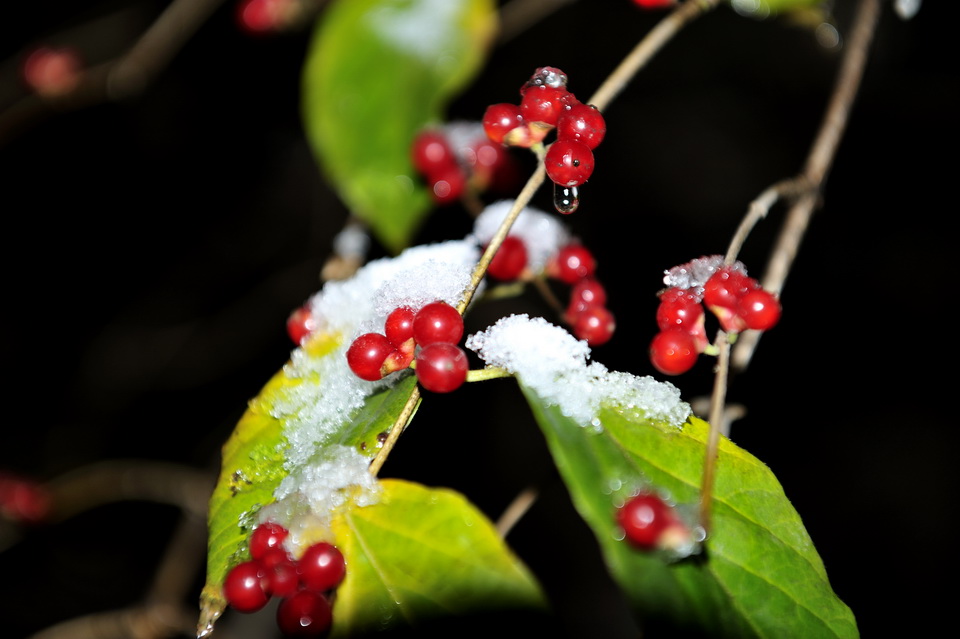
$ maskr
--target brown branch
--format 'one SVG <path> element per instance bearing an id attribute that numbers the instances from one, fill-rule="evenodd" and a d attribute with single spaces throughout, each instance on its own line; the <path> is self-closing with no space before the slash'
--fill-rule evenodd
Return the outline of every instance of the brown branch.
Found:
<path id="1" fill-rule="evenodd" d="M 588 101 L 601 110 L 609 104 L 644 65 L 658 51 L 689 21 L 716 6 L 720 0 L 687 0 L 665 18 L 647 34 L 621 64 L 617 66 Z M 488 243 L 472 274 L 471 279 L 456 307 L 461 315 L 465 312 L 481 283 L 494 256 L 522 211 L 529 203 L 546 178 L 542 149 L 540 148 L 538 165 L 517 197 L 500 226 Z M 400 416 L 391 428 L 388 438 L 370 466 L 370 472 L 376 476 L 419 403 L 419 395 L 415 389 Z"/>
<path id="2" fill-rule="evenodd" d="M 163 603 L 81 616 L 54 625 L 32 635 L 28 639 L 156 639 L 193 634 L 195 630 L 194 623 L 195 614 L 186 608 Z"/>
<path id="3" fill-rule="evenodd" d="M 779 183 L 768 189 L 752 203 L 747 215 L 734 237 L 726 256 L 727 264 L 735 261 L 740 247 L 753 227 L 779 198 L 785 195 L 799 196 L 792 206 L 771 256 L 762 283 L 763 287 L 775 293 L 779 293 L 797 253 L 813 212 L 819 203 L 819 196 L 847 124 L 866 64 L 868 50 L 874 34 L 880 11 L 879 0 L 861 0 L 858 6 L 847 51 L 821 126 L 812 146 L 803 171 L 799 177 Z M 730 365 L 730 346 L 721 330 L 718 334 L 719 358 L 711 401 L 709 438 L 706 450 L 701 490 L 700 519 L 704 528 L 708 530 L 721 424 L 724 419 L 724 404 Z M 749 331 L 739 336 L 732 366 L 735 370 L 743 371 L 749 363 L 759 338 L 760 331 Z"/>
<path id="4" fill-rule="evenodd" d="M 861 0 L 858 6 L 834 89 L 819 130 L 809 152 L 802 174 L 794 180 L 807 186 L 790 208 L 761 280 L 762 287 L 777 294 L 781 292 L 814 212 L 821 204 L 820 195 L 848 123 L 851 111 L 861 83 L 880 12 L 880 0 Z M 746 369 L 754 353 L 761 335 L 759 331 L 750 331 L 741 336 L 734 350 L 731 361 L 733 370 L 740 372 Z"/>

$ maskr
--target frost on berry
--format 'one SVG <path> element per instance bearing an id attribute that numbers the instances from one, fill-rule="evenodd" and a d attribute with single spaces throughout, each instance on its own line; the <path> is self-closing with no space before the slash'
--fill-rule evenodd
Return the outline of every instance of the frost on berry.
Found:
<path id="1" fill-rule="evenodd" d="M 679 390 L 671 384 L 644 377 L 609 370 L 600 363 L 588 361 L 590 349 L 585 341 L 578 340 L 567 331 L 540 318 L 531 318 L 525 314 L 504 317 L 483 331 L 467 337 L 466 347 L 475 352 L 489 365 L 501 367 L 515 374 L 525 386 L 532 389 L 548 404 L 558 406 L 563 414 L 584 426 L 597 425 L 596 418 L 602 402 L 615 406 L 630 407 L 642 412 L 649 418 L 662 420 L 679 427 L 692 414 L 689 405 L 681 400 Z"/>
<path id="2" fill-rule="evenodd" d="M 713 274 L 724 265 L 724 256 L 720 255 L 704 256 L 664 271 L 663 281 L 666 286 L 684 289 L 701 289 Z M 739 261 L 729 266 L 733 269 L 747 273 L 744 265 Z"/>

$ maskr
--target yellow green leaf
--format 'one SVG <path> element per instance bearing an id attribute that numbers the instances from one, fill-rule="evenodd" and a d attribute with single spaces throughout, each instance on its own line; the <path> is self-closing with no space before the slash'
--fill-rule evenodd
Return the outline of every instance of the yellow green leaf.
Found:
<path id="1" fill-rule="evenodd" d="M 544 598 L 534 577 L 499 536 L 493 524 L 460 494 L 450 489 L 425 487 L 408 481 L 387 479 L 380 482 L 383 490 L 379 504 L 347 508 L 333 518 L 335 541 L 347 559 L 347 576 L 336 592 L 333 637 L 361 636 L 366 632 L 400 626 L 414 627 L 440 618 L 483 612 L 544 608 Z"/>

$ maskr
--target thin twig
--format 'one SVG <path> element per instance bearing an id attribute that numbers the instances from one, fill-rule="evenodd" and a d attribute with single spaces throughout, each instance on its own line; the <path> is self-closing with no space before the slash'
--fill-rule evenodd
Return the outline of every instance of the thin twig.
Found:
<path id="1" fill-rule="evenodd" d="M 213 483 L 207 474 L 179 464 L 141 460 L 111 460 L 84 466 L 52 480 L 47 484 L 52 500 L 53 509 L 50 516 L 50 523 L 56 523 L 103 504 L 132 500 L 149 501 L 174 505 L 199 518 L 205 518 L 210 493 Z"/>
<path id="2" fill-rule="evenodd" d="M 715 479 L 717 456 L 720 438 L 720 425 L 724 422 L 725 400 L 727 387 L 730 347 L 726 332 L 719 330 L 715 342 L 718 352 L 715 381 L 711 397 L 709 421 L 710 426 L 706 449 L 701 487 L 701 497 L 699 513 L 700 521 L 705 530 L 709 531 L 713 487 Z"/>
<path id="3" fill-rule="evenodd" d="M 820 195 L 848 123 L 851 111 L 861 83 L 880 12 L 880 0 L 861 0 L 858 6 L 834 89 L 818 133 L 812 145 L 799 181 L 804 181 L 808 186 L 808 191 L 794 202 L 788 213 L 761 280 L 762 287 L 774 293 L 779 294 L 788 275 L 814 212 L 821 204 Z M 732 369 L 741 372 L 747 368 L 760 338 L 760 332 L 750 331 L 739 339 L 732 356 Z"/>
<path id="4" fill-rule="evenodd" d="M 54 625 L 32 635 L 29 639 L 160 639 L 166 637 L 189 635 L 194 632 L 195 613 L 182 606 L 174 606 L 164 603 L 91 614 L 74 618 Z"/>
<path id="5" fill-rule="evenodd" d="M 496 523 L 496 528 L 498 533 L 501 538 L 505 538 L 509 532 L 514 526 L 529 510 L 535 502 L 538 497 L 538 490 L 533 487 L 527 487 L 517 495 L 504 511 Z"/>
<path id="6" fill-rule="evenodd" d="M 809 154 L 803 171 L 799 177 L 779 183 L 768 189 L 755 200 L 734 237 L 726 256 L 727 263 L 734 261 L 745 238 L 778 198 L 784 195 L 800 195 L 791 208 L 770 259 L 762 283 L 763 287 L 775 293 L 779 293 L 790 269 L 813 212 L 819 203 L 819 196 L 847 124 L 866 64 L 867 54 L 879 16 L 879 0 L 861 0 L 857 8 L 849 44 L 823 122 Z M 730 365 L 730 346 L 721 330 L 718 334 L 719 354 L 711 403 L 709 436 L 705 457 L 701 493 L 700 515 L 701 525 L 708 529 L 721 424 L 724 417 L 724 404 Z M 739 337 L 732 367 L 739 372 L 745 369 L 756 347 L 759 331 L 749 331 Z"/>

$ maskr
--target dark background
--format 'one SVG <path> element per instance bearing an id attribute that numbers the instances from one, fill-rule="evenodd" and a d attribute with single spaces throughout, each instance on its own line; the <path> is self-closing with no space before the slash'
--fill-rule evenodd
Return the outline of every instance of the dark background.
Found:
<path id="1" fill-rule="evenodd" d="M 206 23 L 139 97 L 51 114 L 23 126 L 0 146 L 0 210 L 3 214 L 3 303 L 1 343 L 5 385 L 0 467 L 44 480 L 99 460 L 134 458 L 178 462 L 204 471 L 216 468 L 218 451 L 249 400 L 286 359 L 291 347 L 283 326 L 288 313 L 320 286 L 318 274 L 348 213 L 322 178 L 304 138 L 299 111 L 299 72 L 310 34 L 306 29 L 262 39 L 240 33 L 227 3 Z M 946 2 L 926 2 L 914 20 L 902 21 L 885 2 L 866 77 L 817 213 L 783 293 L 784 320 L 763 339 L 750 370 L 732 381 L 729 399 L 748 408 L 731 438 L 772 467 L 808 527 L 838 595 L 852 607 L 864 636 L 903 631 L 918 637 L 948 615 L 949 591 L 936 583 L 956 570 L 954 542 L 956 505 L 955 330 L 948 304 L 954 289 L 957 82 Z M 799 172 L 819 123 L 841 58 L 817 45 L 810 31 L 779 21 L 754 21 L 722 7 L 679 34 L 607 110 L 608 133 L 579 211 L 566 221 L 597 254 L 619 333 L 593 357 L 613 369 L 655 375 L 646 357 L 663 269 L 705 254 L 722 253 L 748 203 L 770 184 Z M 487 414 L 470 402 L 492 403 L 489 388 L 467 387 L 449 396 L 430 396 L 383 473 L 460 489 L 493 517 L 529 482 L 539 483 L 544 495 L 510 538 L 558 601 L 571 636 L 594 627 L 622 637 L 631 632 L 596 562 L 597 552 L 552 474 L 539 434 L 513 388 L 503 384 Z M 24 636 L 70 616 L 133 605 L 144 592 L 178 514 L 168 507 L 130 503 L 100 507 L 55 527 L 40 527 L 0 554 L 0 570 L 7 574 L 3 636 Z M 623 0 L 573 3 L 494 51 L 476 83 L 450 106 L 450 119 L 478 119 L 488 103 L 516 100 L 518 85 L 539 65 L 560 66 L 578 97 L 587 96 L 658 18 Z M 50 2 L 22 3 L 0 23 L 0 110 L 18 96 L 16 62 L 25 47 L 44 41 L 76 42 L 93 61 L 119 54 L 159 13 L 165 2 Z M 469 230 L 469 217 L 456 207 L 435 212 L 417 241 L 460 238 Z M 779 206 L 752 236 L 741 257 L 759 276 L 783 214 Z M 550 313 L 534 295 L 468 317 L 468 330 L 477 330 L 507 311 Z M 701 361 L 691 373 L 674 380 L 688 400 L 710 393 L 710 364 Z M 853 2 L 836 2 L 834 16 L 842 35 L 849 24 Z M 543 189 L 533 204 L 549 210 L 549 190 Z"/>

